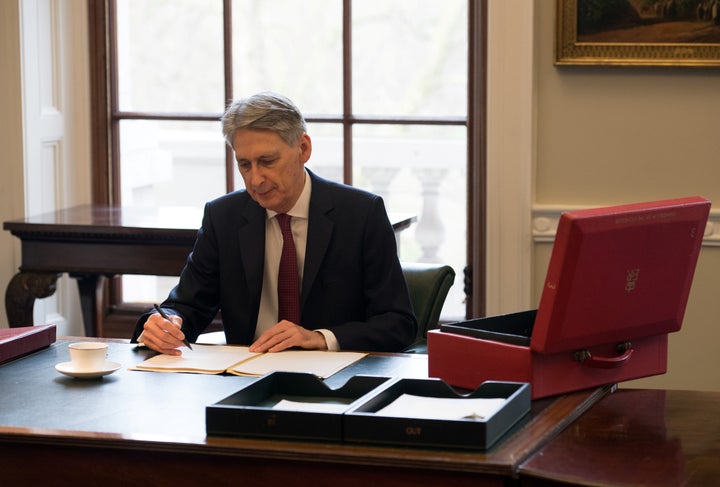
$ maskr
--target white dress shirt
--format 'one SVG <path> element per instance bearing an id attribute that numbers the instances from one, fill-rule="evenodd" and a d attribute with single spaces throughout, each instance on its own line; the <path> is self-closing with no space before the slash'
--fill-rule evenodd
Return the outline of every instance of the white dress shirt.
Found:
<path id="1" fill-rule="evenodd" d="M 266 233 L 263 283 L 257 324 L 254 338 L 256 339 L 265 331 L 277 323 L 278 311 L 277 285 L 280 260 L 283 243 L 283 239 L 280 227 L 275 217 L 278 213 L 268 208 L 265 229 Z M 291 216 L 291 228 L 297 255 L 300 289 L 302 289 L 304 267 L 306 248 L 310 199 L 312 188 L 311 179 L 305 171 L 305 184 L 302 192 L 293 208 L 286 213 Z M 339 345 L 335 336 L 329 329 L 317 329 L 324 336 L 329 350 L 339 350 Z"/>

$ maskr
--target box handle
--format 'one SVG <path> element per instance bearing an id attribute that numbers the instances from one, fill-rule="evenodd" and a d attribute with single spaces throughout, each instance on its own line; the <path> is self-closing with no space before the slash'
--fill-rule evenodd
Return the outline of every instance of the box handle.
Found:
<path id="1" fill-rule="evenodd" d="M 618 344 L 617 349 L 618 355 L 609 357 L 599 356 L 593 356 L 587 349 L 579 350 L 574 353 L 574 359 L 579 362 L 590 367 L 601 368 L 617 368 L 625 364 L 630 358 L 633 352 L 631 343 L 629 341 Z"/>

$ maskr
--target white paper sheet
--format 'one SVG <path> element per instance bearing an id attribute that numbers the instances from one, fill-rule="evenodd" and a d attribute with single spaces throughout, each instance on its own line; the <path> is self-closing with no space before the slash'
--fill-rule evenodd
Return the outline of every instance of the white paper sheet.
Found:
<path id="1" fill-rule="evenodd" d="M 279 410 L 328 413 L 342 413 L 349 406 L 346 404 L 338 403 L 316 402 L 307 402 L 295 401 L 283 399 L 276 404 L 272 409 Z"/>
<path id="2" fill-rule="evenodd" d="M 447 398 L 429 397 L 407 394 L 402 394 L 394 402 L 374 413 L 377 415 L 395 417 L 405 417 L 427 419 L 469 419 L 482 420 L 491 416 L 505 404 L 506 399 L 502 398 Z"/>

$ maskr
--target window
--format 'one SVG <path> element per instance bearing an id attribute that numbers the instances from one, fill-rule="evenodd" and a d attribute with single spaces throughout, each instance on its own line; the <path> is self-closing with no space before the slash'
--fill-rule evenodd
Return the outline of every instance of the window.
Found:
<path id="1" fill-rule="evenodd" d="M 461 319 L 465 314 L 464 268 L 479 252 L 470 250 L 482 229 L 481 218 L 477 218 L 477 181 L 483 177 L 477 161 L 480 134 L 475 87 L 481 86 L 479 41 L 481 9 L 473 0 L 160 0 L 108 0 L 108 4 L 91 6 L 91 29 L 99 42 L 108 38 L 107 49 L 91 52 L 95 65 L 102 63 L 106 79 L 95 80 L 97 131 L 105 136 L 95 149 L 94 201 L 137 206 L 201 206 L 206 201 L 243 186 L 230 151 L 224 144 L 218 120 L 229 100 L 264 90 L 279 91 L 294 100 L 305 114 L 313 142 L 313 155 L 307 167 L 324 177 L 364 188 L 383 196 L 389 213 L 416 214 L 418 222 L 399 235 L 401 260 L 450 263 L 458 273 L 443 310 L 444 319 Z M 124 276 L 125 291 L 112 293 L 114 303 L 162 300 L 178 279 L 147 276 Z"/>

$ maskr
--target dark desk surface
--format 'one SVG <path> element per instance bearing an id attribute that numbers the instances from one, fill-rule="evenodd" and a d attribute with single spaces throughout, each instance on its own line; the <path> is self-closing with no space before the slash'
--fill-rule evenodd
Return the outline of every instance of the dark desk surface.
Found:
<path id="1" fill-rule="evenodd" d="M 524 480 L 523 485 L 547 485 L 551 482 L 565 482 L 572 485 L 653 486 L 720 486 L 720 392 L 711 392 L 620 389 L 613 394 L 607 396 L 521 466 L 520 475 Z"/>
<path id="2" fill-rule="evenodd" d="M 132 371 L 127 369 L 155 354 L 148 349 L 136 347 L 123 340 L 105 340 L 109 345 L 108 360 L 122 364 L 121 370 L 100 379 L 82 380 L 63 375 L 54 369 L 56 364 L 70 360 L 68 346 L 71 342 L 89 340 L 82 337 L 61 339 L 48 349 L 4 365 L 0 369 L 0 427 L 24 427 L 45 430 L 72 431 L 152 437 L 171 437 L 175 440 L 202 444 L 205 440 L 204 407 L 228 396 L 256 379 L 242 376 Z M 399 354 L 395 356 L 371 356 L 327 379 L 327 383 L 341 385 L 353 375 L 371 372 L 375 375 L 403 375 L 427 378 L 427 359 L 421 355 Z M 62 414 L 48 414 L 50 408 Z"/>
<path id="3" fill-rule="evenodd" d="M 40 461 L 53 473 L 73 479 L 73 467 L 103 482 L 133 484 L 172 480 L 227 483 L 229 477 L 255 479 L 242 485 L 279 485 L 272 482 L 285 482 L 289 485 L 325 485 L 318 478 L 326 479 L 328 485 L 366 485 L 380 478 L 390 483 L 421 485 L 479 485 L 502 485 L 512 477 L 519 463 L 608 392 L 602 388 L 534 402 L 531 414 L 514 430 L 489 451 L 460 451 L 233 438 L 207 437 L 205 433 L 205 406 L 221 400 L 255 379 L 228 375 L 209 375 L 131 371 L 126 368 L 142 361 L 149 353 L 121 340 L 110 340 L 109 359 L 124 365 L 117 373 L 95 380 L 78 380 L 59 374 L 54 368 L 55 364 L 69 360 L 67 346 L 73 339 L 62 339 L 49 348 L 0 367 L 0 457 L 3 463 L 3 479 L 19 479 L 29 484 L 42 481 L 46 474 L 32 467 Z M 427 355 L 380 354 L 369 356 L 328 379 L 328 384 L 336 388 L 357 374 L 423 378 L 427 376 Z"/>

